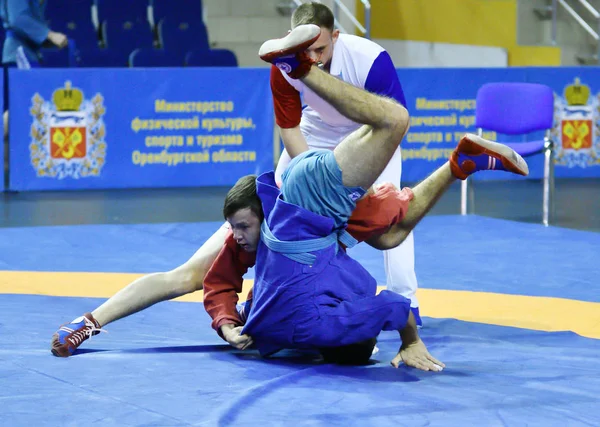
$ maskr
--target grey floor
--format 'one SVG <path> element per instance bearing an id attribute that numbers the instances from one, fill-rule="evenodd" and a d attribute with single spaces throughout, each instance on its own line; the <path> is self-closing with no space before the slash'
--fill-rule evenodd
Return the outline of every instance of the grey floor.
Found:
<path id="1" fill-rule="evenodd" d="M 144 223 L 222 221 L 221 211 L 223 200 L 228 188 L 224 187 L 202 188 L 126 190 L 96 191 L 3 193 L 0 203 L 0 227 L 13 227 L 84 224 L 121 224 Z M 479 215 L 531 223 L 541 222 L 542 193 L 540 180 L 498 181 L 477 183 L 475 213 Z M 552 224 L 562 227 L 600 232 L 600 179 L 558 179 L 556 183 L 555 208 Z M 459 214 L 459 185 L 455 183 L 432 210 L 429 215 Z"/>

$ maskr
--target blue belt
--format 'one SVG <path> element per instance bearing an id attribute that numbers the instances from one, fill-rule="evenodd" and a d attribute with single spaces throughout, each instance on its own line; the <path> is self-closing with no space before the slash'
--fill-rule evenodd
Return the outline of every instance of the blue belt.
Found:
<path id="1" fill-rule="evenodd" d="M 355 246 L 358 242 L 345 230 L 331 234 L 325 237 L 313 239 L 297 241 L 281 241 L 275 237 L 269 228 L 265 219 L 261 226 L 261 239 L 266 246 L 272 251 L 280 253 L 288 258 L 301 264 L 312 265 L 316 260 L 316 256 L 308 253 L 324 249 L 335 244 L 337 247 L 338 241 L 343 244 L 348 248 Z"/>

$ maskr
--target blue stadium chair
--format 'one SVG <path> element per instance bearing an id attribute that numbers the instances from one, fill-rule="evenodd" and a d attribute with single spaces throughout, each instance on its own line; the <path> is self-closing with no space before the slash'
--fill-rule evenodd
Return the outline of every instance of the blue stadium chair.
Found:
<path id="1" fill-rule="evenodd" d="M 74 40 L 79 48 L 98 46 L 99 43 L 98 34 L 92 22 L 84 22 L 80 23 L 72 22 L 67 22 L 64 27 L 56 26 L 58 27 L 50 27 L 55 31 L 63 32 L 68 38 Z"/>
<path id="2" fill-rule="evenodd" d="M 103 23 L 106 21 L 125 22 L 127 21 L 139 23 L 147 23 L 149 0 L 95 0 L 98 12 L 98 22 Z"/>
<path id="3" fill-rule="evenodd" d="M 54 30 L 60 31 L 60 29 L 65 28 L 68 23 L 76 23 L 82 26 L 87 26 L 88 23 L 93 25 L 92 16 L 92 10 L 93 0 L 81 0 L 77 1 L 69 0 L 53 0 L 48 2 L 45 13 L 46 18 L 50 27 Z"/>
<path id="4" fill-rule="evenodd" d="M 189 51 L 186 55 L 185 60 L 186 66 L 191 67 L 237 67 L 238 65 L 237 58 L 232 51 L 225 49 L 212 49 L 208 50 L 197 49 Z"/>
<path id="5" fill-rule="evenodd" d="M 136 23 L 129 21 L 124 22 L 112 21 L 106 21 L 102 23 L 103 37 L 107 48 L 114 50 L 126 51 L 128 54 L 138 48 L 152 48 L 154 43 L 153 35 L 148 22 Z"/>
<path id="6" fill-rule="evenodd" d="M 130 54 L 129 61 L 129 67 L 183 67 L 183 58 L 175 53 L 159 49 L 150 49 L 146 48 L 144 49 L 136 49 Z"/>
<path id="7" fill-rule="evenodd" d="M 493 131 L 505 135 L 519 135 L 523 136 L 536 132 L 545 131 L 545 137 L 536 141 L 513 143 L 505 143 L 526 159 L 537 154 L 544 154 L 543 200 L 542 205 L 542 221 L 544 225 L 548 225 L 553 203 L 552 198 L 554 190 L 554 157 L 553 142 L 549 137 L 554 121 L 554 97 L 553 90 L 546 85 L 530 83 L 495 82 L 485 84 L 478 90 L 476 98 L 475 124 L 481 137 L 483 130 Z M 469 211 L 467 203 L 474 200 L 474 190 L 471 184 L 472 178 L 461 181 L 461 214 L 466 215 Z"/>
<path id="8" fill-rule="evenodd" d="M 71 0 L 53 0 L 47 5 L 46 14 L 49 26 L 52 30 L 65 33 L 69 39 L 75 40 L 78 47 L 98 46 L 98 33 L 93 22 L 91 13 L 93 1 L 89 0 L 74 2 Z"/>
<path id="9" fill-rule="evenodd" d="M 169 51 L 178 53 L 182 56 L 187 52 L 194 49 L 203 49 L 207 50 L 210 48 L 207 30 L 203 22 L 194 22 L 176 21 L 169 18 L 165 18 L 159 22 L 158 31 L 159 41 L 162 48 Z"/>
<path id="10" fill-rule="evenodd" d="M 203 22 L 202 4 L 202 0 L 151 0 L 153 18 L 155 23 L 157 24 L 166 17 L 176 22 L 189 22 L 193 24 Z"/>
<path id="11" fill-rule="evenodd" d="M 109 49 L 103 49 L 96 47 L 97 48 L 80 49 L 78 52 L 78 66 L 86 68 L 121 68 L 128 67 L 129 52 L 116 49 L 115 50 Z"/>
<path id="12" fill-rule="evenodd" d="M 40 50 L 40 66 L 44 68 L 68 68 L 76 65 L 73 63 L 71 54 L 68 48 L 60 49 L 49 48 L 45 48 Z"/>

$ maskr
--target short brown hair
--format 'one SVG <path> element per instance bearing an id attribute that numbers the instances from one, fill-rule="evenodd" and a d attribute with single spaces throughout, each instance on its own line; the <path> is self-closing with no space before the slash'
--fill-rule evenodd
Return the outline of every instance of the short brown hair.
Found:
<path id="1" fill-rule="evenodd" d="M 335 20 L 333 13 L 328 7 L 320 3 L 314 2 L 309 2 L 301 5 L 295 10 L 292 16 L 292 29 L 300 25 L 309 24 L 314 24 L 332 31 L 334 30 Z"/>
<path id="2" fill-rule="evenodd" d="M 248 175 L 239 179 L 233 187 L 228 192 L 225 199 L 223 211 L 224 218 L 227 219 L 241 209 L 250 208 L 253 213 L 262 221 L 263 217 L 263 212 L 261 202 L 257 194 L 256 185 L 256 175 Z"/>

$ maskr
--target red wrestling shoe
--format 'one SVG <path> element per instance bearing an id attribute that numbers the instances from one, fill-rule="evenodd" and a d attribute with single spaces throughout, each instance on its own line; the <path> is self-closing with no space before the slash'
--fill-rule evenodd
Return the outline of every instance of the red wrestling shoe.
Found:
<path id="1" fill-rule="evenodd" d="M 452 154 L 450 158 L 451 169 L 454 176 L 459 179 L 464 180 L 470 175 L 475 172 L 483 170 L 497 170 L 515 173 L 520 175 L 527 176 L 529 172 L 528 166 L 524 159 L 515 151 L 511 148 L 505 145 L 487 140 L 472 134 L 465 134 Z"/>

